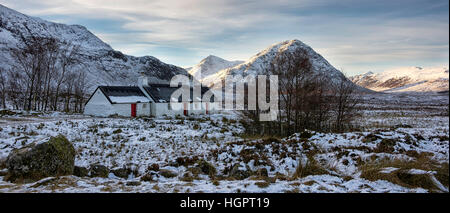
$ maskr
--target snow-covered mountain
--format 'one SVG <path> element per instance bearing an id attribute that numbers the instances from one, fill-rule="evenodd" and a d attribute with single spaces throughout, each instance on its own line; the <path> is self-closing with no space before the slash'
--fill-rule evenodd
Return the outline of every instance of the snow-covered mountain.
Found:
<path id="1" fill-rule="evenodd" d="M 221 70 L 236 66 L 237 65 L 242 63 L 245 61 L 228 61 L 219 57 L 213 55 L 209 55 L 209 56 L 200 61 L 201 62 L 192 67 L 186 69 L 190 74 L 200 81 L 205 78 L 216 73 Z"/>
<path id="2" fill-rule="evenodd" d="M 249 74 L 256 75 L 261 75 L 270 74 L 272 73 L 267 73 L 276 56 L 280 54 L 288 54 L 300 51 L 304 52 L 310 60 L 314 74 L 320 75 L 328 79 L 324 83 L 332 81 L 336 82 L 341 80 L 348 81 L 342 72 L 333 67 L 329 62 L 309 46 L 298 40 L 290 40 L 274 44 L 262 51 L 258 53 L 245 62 L 232 67 L 221 70 L 216 73 L 204 78 L 203 82 L 208 85 L 219 82 L 227 76 L 225 75 L 234 75 L 239 74 L 244 76 Z M 358 86 L 358 90 L 364 92 L 370 92 L 369 90 Z"/>
<path id="3" fill-rule="evenodd" d="M 156 81 L 158 82 L 170 80 L 173 75 L 180 74 L 188 75 L 185 69 L 173 65 L 165 64 L 156 58 L 151 56 L 137 57 L 126 55 L 118 51 L 116 51 L 84 27 L 79 25 L 68 25 L 55 23 L 22 14 L 16 11 L 0 5 L 0 66 L 6 69 L 11 68 L 15 62 L 11 55 L 11 49 L 23 46 L 29 36 L 55 38 L 62 42 L 69 42 L 80 47 L 80 54 L 76 56 L 83 64 L 73 68 L 87 73 L 87 78 L 90 81 L 88 85 L 91 90 L 100 85 L 135 85 L 141 72 L 150 77 L 150 81 Z"/>
<path id="4" fill-rule="evenodd" d="M 376 73 L 370 72 L 350 77 L 350 80 L 359 85 L 376 91 L 391 92 L 426 92 L 449 91 L 449 72 L 448 68 L 441 67 L 433 68 L 411 67 L 405 67 L 385 71 L 380 73 Z"/>

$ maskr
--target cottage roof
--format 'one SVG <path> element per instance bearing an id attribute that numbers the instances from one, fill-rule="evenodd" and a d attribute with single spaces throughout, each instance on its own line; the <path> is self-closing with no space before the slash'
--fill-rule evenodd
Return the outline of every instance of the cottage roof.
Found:
<path id="1" fill-rule="evenodd" d="M 99 86 L 93 94 L 99 89 L 106 97 L 111 104 L 120 103 L 142 103 L 151 102 L 151 101 L 138 86 Z M 160 103 L 164 103 L 171 102 L 171 96 L 179 87 L 172 87 L 168 84 L 152 84 L 148 86 L 143 88 L 155 102 Z M 201 87 L 201 94 L 202 96 L 208 91 L 209 87 Z M 190 96 L 192 97 L 193 91 L 191 87 L 190 92 Z M 178 98 L 178 102 L 182 102 L 181 96 Z M 195 101 L 201 101 L 200 97 L 197 97 Z M 194 101 L 191 98 L 189 101 L 190 102 Z M 89 102 L 90 98 L 86 101 Z"/>
<path id="2" fill-rule="evenodd" d="M 143 87 L 145 90 L 151 97 L 155 102 L 157 102 L 161 103 L 175 101 L 170 99 L 173 93 L 174 92 L 181 87 L 172 87 L 171 88 L 169 84 L 152 84 L 146 87 Z M 192 102 L 194 101 L 197 102 L 201 101 L 201 97 L 197 97 L 192 100 L 193 94 L 193 90 L 191 87 L 190 92 L 190 96 L 191 98 L 187 101 Z M 201 95 L 203 98 L 203 95 L 210 89 L 207 87 L 202 87 L 201 90 Z M 177 101 L 181 103 L 182 99 L 181 96 L 179 96 Z"/>

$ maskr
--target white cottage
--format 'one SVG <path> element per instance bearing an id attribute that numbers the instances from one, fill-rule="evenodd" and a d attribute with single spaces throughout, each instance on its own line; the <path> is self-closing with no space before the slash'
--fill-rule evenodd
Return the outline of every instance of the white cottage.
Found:
<path id="1" fill-rule="evenodd" d="M 84 113 L 88 115 L 103 116 L 107 116 L 116 114 L 122 116 L 130 117 L 143 116 L 150 116 L 150 107 L 151 100 L 143 93 L 139 87 L 125 86 L 99 86 L 94 92 L 88 100 L 85 106 Z"/>
<path id="2" fill-rule="evenodd" d="M 84 114 L 98 116 L 102 116 L 117 115 L 129 117 L 146 116 L 178 115 L 203 114 L 209 114 L 212 110 L 211 103 L 202 103 L 200 98 L 196 98 L 196 100 L 189 99 L 189 102 L 181 102 L 181 97 L 177 100 L 171 100 L 171 95 L 179 88 L 175 87 L 171 87 L 167 84 L 147 84 L 146 80 L 141 80 L 138 86 L 99 86 L 90 97 L 85 105 Z M 210 88 L 202 87 L 201 92 L 202 96 Z M 192 98 L 192 88 L 190 92 Z"/>

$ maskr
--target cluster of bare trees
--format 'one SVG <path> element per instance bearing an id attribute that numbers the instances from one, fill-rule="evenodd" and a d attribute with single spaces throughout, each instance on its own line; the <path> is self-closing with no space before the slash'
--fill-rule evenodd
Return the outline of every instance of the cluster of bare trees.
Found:
<path id="1" fill-rule="evenodd" d="M 343 76 L 332 78 L 320 71 L 315 72 L 310 60 L 305 51 L 297 51 L 293 52 L 280 54 L 273 60 L 267 73 L 271 73 L 278 76 L 279 82 L 279 111 L 277 121 L 269 122 L 259 122 L 259 111 L 244 111 L 244 116 L 248 122 L 245 128 L 249 134 L 261 134 L 287 136 L 293 133 L 303 131 L 306 129 L 319 131 L 323 132 L 336 131 L 340 132 L 351 128 L 356 112 L 355 106 L 358 102 L 355 93 L 357 87 Z"/>
<path id="2" fill-rule="evenodd" d="M 26 40 L 25 45 L 20 48 L 11 50 L 11 55 L 17 62 L 15 66 L 8 70 L 0 70 L 0 96 L 2 107 L 5 108 L 7 101 L 16 109 L 46 111 L 50 110 L 55 111 L 67 111 L 80 112 L 86 95 L 86 76 L 84 72 L 76 71 L 72 67 L 81 65 L 76 56 L 79 52 L 79 46 L 64 42 L 61 42 L 53 38 L 32 37 Z"/>

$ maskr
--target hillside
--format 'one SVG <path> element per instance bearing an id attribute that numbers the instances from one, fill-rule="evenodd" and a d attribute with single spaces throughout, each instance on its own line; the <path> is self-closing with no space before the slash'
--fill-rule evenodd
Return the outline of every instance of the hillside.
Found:
<path id="1" fill-rule="evenodd" d="M 84 27 L 79 25 L 68 25 L 50 22 L 38 18 L 27 16 L 16 11 L 0 5 L 0 65 L 7 70 L 14 66 L 16 62 L 11 55 L 11 50 L 23 46 L 31 36 L 38 37 L 56 38 L 58 41 L 65 42 L 80 46 L 80 51 L 76 58 L 83 63 L 73 68 L 87 73 L 89 89 L 92 90 L 99 85 L 129 85 L 136 84 L 138 77 L 142 71 L 154 81 L 169 80 L 173 75 L 180 74 L 189 75 L 183 68 L 164 63 L 152 56 L 137 57 L 126 55 L 118 51 L 116 51 Z"/>
<path id="2" fill-rule="evenodd" d="M 379 73 L 370 72 L 363 74 L 354 76 L 349 79 L 359 85 L 376 91 L 391 92 L 430 92 L 449 91 L 449 73 L 448 68 L 444 68 L 440 67 L 436 68 L 407 67 L 405 68 L 401 68 L 389 70 Z"/>

